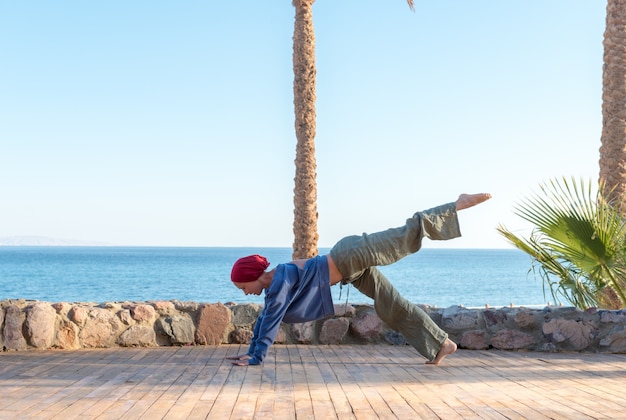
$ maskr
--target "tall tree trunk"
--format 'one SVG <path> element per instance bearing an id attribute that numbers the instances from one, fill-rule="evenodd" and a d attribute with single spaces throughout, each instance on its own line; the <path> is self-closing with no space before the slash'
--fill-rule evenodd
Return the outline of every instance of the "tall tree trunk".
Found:
<path id="1" fill-rule="evenodd" d="M 621 207 L 622 213 L 626 214 L 626 0 L 607 0 L 606 26 L 603 44 L 604 52 L 602 108 L 603 123 L 600 152 L 600 181 L 604 183 L 605 191 L 612 191 L 611 198 L 616 200 Z"/>
<path id="2" fill-rule="evenodd" d="M 318 254 L 317 245 L 318 239 L 317 222 L 318 218 L 317 207 L 316 165 L 315 154 L 316 114 L 315 108 L 316 94 L 315 39 L 313 22 L 312 9 L 313 0 L 292 0 L 295 8 L 295 20 L 293 42 L 294 98 L 295 122 L 295 128 L 297 140 L 295 164 L 296 168 L 294 194 L 294 229 L 293 259 L 301 259 L 313 257 Z"/>

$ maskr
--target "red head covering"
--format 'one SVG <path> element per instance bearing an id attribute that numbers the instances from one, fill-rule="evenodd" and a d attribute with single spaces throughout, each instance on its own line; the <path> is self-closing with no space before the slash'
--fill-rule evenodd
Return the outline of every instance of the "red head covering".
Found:
<path id="1" fill-rule="evenodd" d="M 257 280 L 270 265 L 266 258 L 256 254 L 238 259 L 233 266 L 231 273 L 231 279 L 233 282 L 240 283 L 249 282 Z"/>

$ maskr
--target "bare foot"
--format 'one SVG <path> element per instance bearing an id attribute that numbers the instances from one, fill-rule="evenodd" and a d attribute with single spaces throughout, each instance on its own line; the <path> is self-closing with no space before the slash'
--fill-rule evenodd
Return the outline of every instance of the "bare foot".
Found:
<path id="1" fill-rule="evenodd" d="M 491 194 L 487 193 L 480 193 L 476 194 L 461 194 L 456 202 L 456 209 L 461 210 L 469 208 L 481 203 L 491 198 Z"/>
<path id="2" fill-rule="evenodd" d="M 424 363 L 429 364 L 437 365 L 447 356 L 453 353 L 457 350 L 457 346 L 454 342 L 447 338 L 446 340 L 433 360 Z"/>

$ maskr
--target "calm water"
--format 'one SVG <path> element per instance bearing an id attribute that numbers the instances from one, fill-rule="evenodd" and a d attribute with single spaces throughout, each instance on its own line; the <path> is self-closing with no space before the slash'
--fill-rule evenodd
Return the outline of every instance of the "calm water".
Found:
<path id="1" fill-rule="evenodd" d="M 246 296 L 232 285 L 229 279 L 231 264 L 241 256 L 256 253 L 266 256 L 273 265 L 291 260 L 291 248 L 181 248 L 151 247 L 0 247 L 0 299 L 19 298 L 55 302 L 88 302 L 170 300 L 209 302 L 263 303 L 263 297 Z M 549 295 L 544 298 L 542 283 L 528 272 L 531 262 L 527 255 L 515 249 L 497 250 L 424 249 L 395 264 L 381 269 L 403 295 L 410 301 L 444 307 L 461 304 L 468 306 L 543 305 L 552 299 Z M 354 303 L 371 303 L 370 299 L 349 287 L 349 302 Z M 335 302 L 339 302 L 339 285 L 332 288 Z M 345 300 L 347 290 L 344 286 L 341 301 Z"/>

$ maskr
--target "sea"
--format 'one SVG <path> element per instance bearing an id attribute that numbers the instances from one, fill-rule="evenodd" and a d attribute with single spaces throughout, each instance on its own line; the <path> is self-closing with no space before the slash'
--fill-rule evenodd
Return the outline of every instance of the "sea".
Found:
<path id="1" fill-rule="evenodd" d="M 291 261 L 291 248 L 168 247 L 53 246 L 0 246 L 0 299 L 22 299 L 53 302 L 107 302 L 173 300 L 209 303 L 263 303 L 263 296 L 245 295 L 230 282 L 230 269 L 238 257 L 257 253 L 267 257 L 272 267 L 279 263 Z M 415 303 L 441 307 L 460 305 L 468 307 L 544 306 L 552 303 L 549 291 L 544 295 L 543 281 L 531 272 L 532 261 L 528 255 L 516 249 L 423 249 L 399 262 L 379 268 L 405 298 Z M 335 303 L 368 304 L 373 302 L 353 287 L 336 285 L 331 289 Z M 320 254 L 327 253 L 329 249 L 320 249 Z"/>

